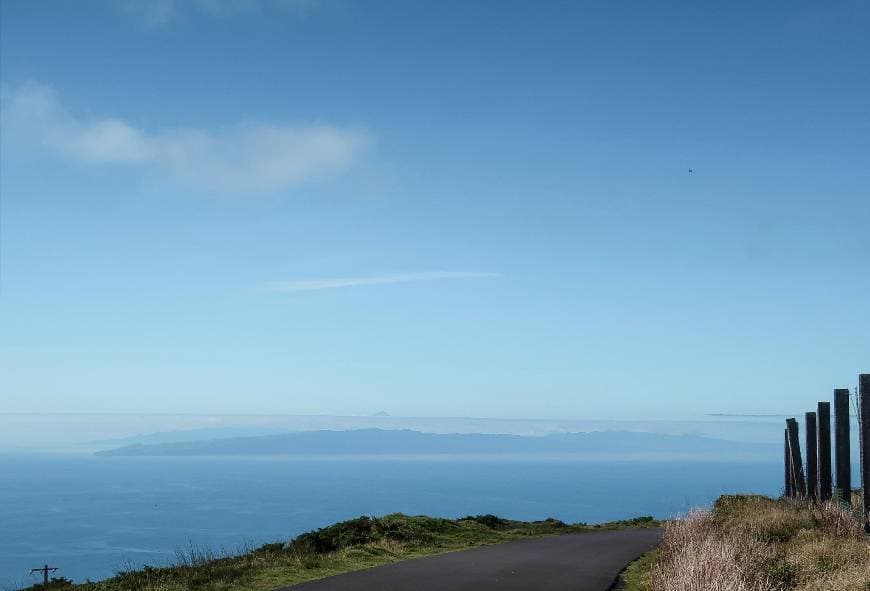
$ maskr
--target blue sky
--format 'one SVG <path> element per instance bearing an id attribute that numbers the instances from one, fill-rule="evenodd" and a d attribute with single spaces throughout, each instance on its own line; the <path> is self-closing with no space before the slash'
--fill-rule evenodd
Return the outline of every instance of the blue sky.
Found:
<path id="1" fill-rule="evenodd" d="M 870 36 L 870 7 L 864 2 L 667 3 L 581 2 L 256 1 L 42 2 L 3 0 L 0 38 L 2 101 L 0 280 L 0 390 L 3 410 L 26 412 L 308 413 L 581 418 L 713 412 L 798 412 L 870 369 Z"/>

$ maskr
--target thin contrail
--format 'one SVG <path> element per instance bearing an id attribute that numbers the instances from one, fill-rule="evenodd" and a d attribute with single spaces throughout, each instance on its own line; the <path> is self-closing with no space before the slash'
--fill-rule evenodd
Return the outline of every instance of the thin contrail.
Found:
<path id="1" fill-rule="evenodd" d="M 451 279 L 490 278 L 500 277 L 500 273 L 486 272 L 433 271 L 360 277 L 352 277 L 325 279 L 304 280 L 281 282 L 273 282 L 260 287 L 257 291 L 264 292 L 292 292 L 342 288 L 411 282 L 428 281 Z"/>

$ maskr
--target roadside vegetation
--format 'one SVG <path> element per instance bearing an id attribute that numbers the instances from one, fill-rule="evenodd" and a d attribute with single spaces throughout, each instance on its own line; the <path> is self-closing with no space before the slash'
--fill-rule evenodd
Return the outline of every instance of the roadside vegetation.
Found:
<path id="1" fill-rule="evenodd" d="M 525 538 L 631 527 L 654 527 L 659 524 L 649 516 L 599 525 L 569 524 L 553 519 L 530 522 L 509 520 L 490 515 L 470 516 L 456 520 L 395 514 L 382 517 L 361 517 L 302 534 L 289 542 L 272 543 L 235 555 L 221 555 L 193 548 L 178 553 L 173 565 L 128 570 L 104 581 L 75 584 L 63 579 L 28 587 L 25 591 L 263 591 L 387 563 L 473 547 Z"/>
<path id="2" fill-rule="evenodd" d="M 696 510 L 684 518 L 666 523 L 662 544 L 657 550 L 634 563 L 625 573 L 625 590 L 633 591 L 870 591 L 870 542 L 863 532 L 858 512 L 850 510 L 835 502 L 817 506 L 794 500 L 741 495 L 720 497 L 711 511 Z"/>
<path id="3" fill-rule="evenodd" d="M 648 591 L 650 588 L 650 580 L 653 568 L 658 559 L 658 549 L 656 548 L 636 560 L 629 565 L 622 574 L 620 584 L 617 588 L 620 591 Z"/>

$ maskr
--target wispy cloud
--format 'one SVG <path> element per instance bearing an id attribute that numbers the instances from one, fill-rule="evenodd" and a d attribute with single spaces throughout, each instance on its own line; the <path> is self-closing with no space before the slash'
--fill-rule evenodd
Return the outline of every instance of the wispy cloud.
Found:
<path id="1" fill-rule="evenodd" d="M 85 164 L 117 165 L 124 164 L 156 169 L 174 178 L 211 189 L 234 191 L 276 191 L 343 172 L 359 161 L 372 142 L 371 134 L 364 130 L 330 125 L 289 125 L 277 123 L 242 123 L 215 131 L 183 128 L 149 131 L 116 117 L 79 117 L 66 110 L 51 87 L 32 83 L 3 93 L 0 103 L 4 149 L 34 147 L 47 150 L 63 158 Z"/>
<path id="2" fill-rule="evenodd" d="M 178 7 L 175 0 L 152 0 L 128 1 L 123 4 L 124 9 L 130 14 L 142 19 L 147 26 L 152 27 L 161 27 L 176 19 L 178 15 Z"/>
<path id="3" fill-rule="evenodd" d="M 357 277 L 307 280 L 269 283 L 261 287 L 258 291 L 265 292 L 293 292 L 366 286 L 412 282 L 454 279 L 492 278 L 500 277 L 500 273 L 483 272 L 432 271 L 434 272 L 423 272 Z"/>

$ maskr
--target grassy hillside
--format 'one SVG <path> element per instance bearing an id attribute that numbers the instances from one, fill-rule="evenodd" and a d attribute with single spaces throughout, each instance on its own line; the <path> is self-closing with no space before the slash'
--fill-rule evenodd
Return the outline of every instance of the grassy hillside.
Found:
<path id="1" fill-rule="evenodd" d="M 870 591 L 870 540 L 864 536 L 857 514 L 832 503 L 819 508 L 793 500 L 775 500 L 758 496 L 723 496 L 716 502 L 712 511 L 697 511 L 682 519 L 666 524 L 662 546 L 630 567 L 626 575 L 626 591 L 801 591 Z"/>
<path id="2" fill-rule="evenodd" d="M 387 563 L 472 547 L 531 537 L 630 527 L 648 527 L 658 525 L 650 516 L 599 525 L 569 524 L 553 519 L 531 522 L 507 520 L 492 515 L 472 516 L 456 520 L 394 514 L 377 518 L 362 517 L 303 534 L 288 543 L 268 544 L 243 554 L 232 556 L 218 556 L 195 549 L 179 554 L 174 565 L 158 568 L 147 568 L 121 573 L 102 582 L 75 584 L 61 580 L 49 584 L 32 586 L 27 590 L 124 591 L 266 591 L 279 587 Z"/>

